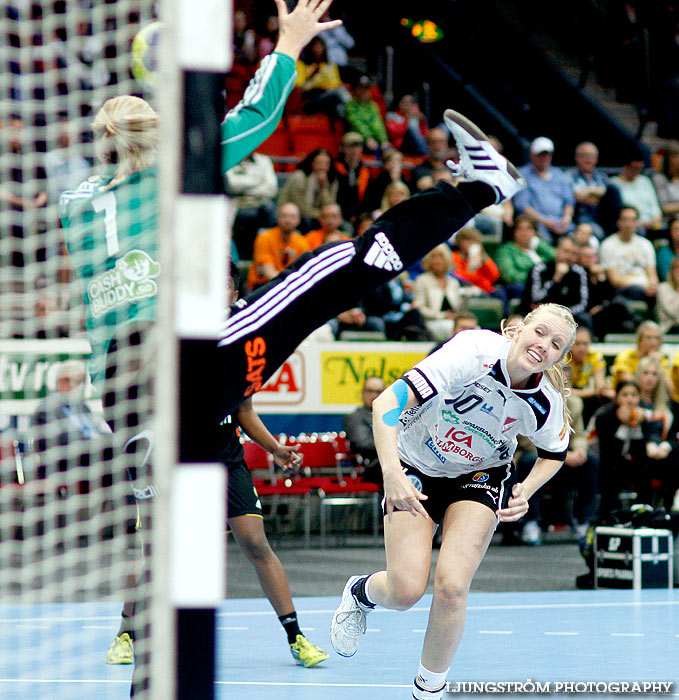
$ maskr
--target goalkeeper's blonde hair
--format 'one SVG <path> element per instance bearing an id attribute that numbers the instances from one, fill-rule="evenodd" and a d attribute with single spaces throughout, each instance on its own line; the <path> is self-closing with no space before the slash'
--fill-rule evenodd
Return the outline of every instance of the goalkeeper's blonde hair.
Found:
<path id="1" fill-rule="evenodd" d="M 95 136 L 97 157 L 101 162 L 116 165 L 115 180 L 119 180 L 135 172 L 148 168 L 155 163 L 158 145 L 159 117 L 149 103 L 139 97 L 124 95 L 107 100 L 96 115 L 93 126 Z"/>
<path id="2" fill-rule="evenodd" d="M 569 361 L 569 352 L 574 342 L 577 329 L 577 324 L 570 310 L 564 306 L 552 303 L 548 303 L 539 306 L 527 314 L 519 325 L 507 326 L 503 320 L 502 327 L 502 334 L 510 339 L 514 338 L 518 329 L 536 321 L 536 317 L 545 313 L 549 313 L 563 320 L 572 333 L 566 342 L 562 351 L 561 356 L 557 362 L 543 372 L 548 380 L 559 392 L 563 399 L 563 411 L 564 425 L 567 432 L 571 431 L 571 418 L 566 399 L 570 392 L 564 372 L 564 367 Z"/>

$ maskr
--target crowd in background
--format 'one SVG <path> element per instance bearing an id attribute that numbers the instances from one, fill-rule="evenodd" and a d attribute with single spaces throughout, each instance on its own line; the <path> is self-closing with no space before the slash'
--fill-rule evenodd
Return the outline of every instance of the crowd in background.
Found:
<path id="1" fill-rule="evenodd" d="M 679 352 L 667 354 L 664 335 L 679 333 L 679 142 L 669 142 L 654 155 L 650 168 L 639 150 L 619 154 L 619 168 L 599 170 L 595 143 L 583 142 L 571 153 L 560 152 L 548 133 L 534 135 L 526 163 L 520 168 L 529 185 L 511 202 L 486 208 L 468 227 L 427 255 L 421 262 L 338 316 L 315 335 L 321 340 L 341 339 L 345 333 L 366 333 L 370 339 L 445 342 L 462 325 L 477 318 L 468 312 L 476 299 L 497 300 L 500 318 L 526 313 L 540 303 L 555 302 L 570 307 L 580 325 L 572 355 L 572 393 L 569 401 L 575 430 L 564 468 L 547 492 L 569 493 L 567 514 L 546 514 L 540 499 L 534 499 L 522 536 L 526 542 L 539 543 L 541 521 L 566 517 L 581 529 L 628 500 L 678 508 Z M 297 83 L 286 110 L 283 128 L 297 115 L 325 125 L 324 144 L 279 159 L 264 147 L 228 172 L 226 186 L 235 206 L 232 253 L 247 271 L 248 290 L 268 282 L 302 253 L 328 243 L 358 236 L 387 209 L 442 180 L 456 183 L 447 161 L 457 157 L 445 124 L 427 122 L 414 93 L 406 92 L 387 105 L 374 77 L 360 72 L 348 59 L 355 40 L 343 26 L 312 40 L 299 61 Z M 31 192 L 23 186 L 26 171 L 17 165 L 13 182 L 0 183 L 1 206 L 19 212 L 39 212 L 56 205 L 59 192 L 78 185 L 93 165 L 71 148 L 81 136 L 62 118 L 56 148 L 42 148 L 44 158 L 31 159 Z M 37 274 L 31 313 L 37 338 L 72 335 L 72 320 L 60 322 L 63 313 L 79 303 L 70 292 L 70 275 L 61 246 L 50 241 L 17 248 L 3 264 L 17 268 L 61 257 L 55 286 Z M 244 11 L 234 13 L 234 66 L 225 83 L 225 108 L 235 105 L 262 58 L 272 51 L 277 35 L 276 16 L 269 16 L 256 33 Z M 47 47 L 36 39 L 36 54 L 61 66 L 80 65 L 84 90 L 117 76 L 97 74 L 95 59 L 59 53 L 63 37 L 55 36 Z M 25 125 L 17 115 L 1 125 L 2 151 L 19 157 L 26 152 Z M 617 354 L 611 366 L 591 344 L 621 332 L 636 334 L 636 345 Z M 15 226 L 7 235 L 23 240 L 46 233 L 47 218 L 36 215 L 30 232 Z M 619 3 L 630 28 L 638 22 L 640 7 L 634 3 Z M 534 461 L 533 447 L 522 444 L 517 461 L 519 471 Z M 14 99 L 30 98 L 17 68 Z M 82 45 L 94 56 L 107 51 L 92 38 Z M 669 71 L 663 78 L 676 89 L 677 77 Z M 19 324 L 4 337 L 24 335 Z M 82 27 L 83 36 L 91 37 L 91 28 Z"/>

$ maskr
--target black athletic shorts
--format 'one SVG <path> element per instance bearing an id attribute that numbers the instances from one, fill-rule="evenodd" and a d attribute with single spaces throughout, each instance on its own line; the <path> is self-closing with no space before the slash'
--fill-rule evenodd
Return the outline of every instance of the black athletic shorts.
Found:
<path id="1" fill-rule="evenodd" d="M 262 517 L 262 510 L 260 501 L 249 469 L 244 461 L 238 461 L 228 467 L 228 502 L 227 519 L 245 515 L 257 516 Z"/>
<path id="2" fill-rule="evenodd" d="M 453 478 L 428 476 L 410 465 L 402 463 L 406 474 L 418 490 L 428 496 L 427 500 L 421 501 L 424 508 L 435 523 L 440 524 L 449 505 L 459 501 L 473 501 L 483 504 L 495 512 L 500 508 L 506 507 L 511 494 L 512 476 L 512 464 L 473 472 Z M 386 503 L 383 499 L 383 511 L 386 516 Z M 394 510 L 404 510 L 399 507 Z"/>

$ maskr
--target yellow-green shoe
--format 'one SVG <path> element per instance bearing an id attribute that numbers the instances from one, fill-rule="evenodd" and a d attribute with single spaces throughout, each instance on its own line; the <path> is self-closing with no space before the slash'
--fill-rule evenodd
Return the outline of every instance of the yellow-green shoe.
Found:
<path id="1" fill-rule="evenodd" d="M 128 633 L 124 633 L 114 638 L 106 655 L 106 663 L 112 665 L 120 665 L 131 664 L 134 662 L 133 641 Z"/>
<path id="2" fill-rule="evenodd" d="M 302 665 L 307 668 L 314 667 L 329 657 L 328 653 L 319 647 L 311 643 L 307 638 L 300 634 L 297 634 L 295 643 L 290 645 L 290 650 L 293 657 L 298 665 Z"/>

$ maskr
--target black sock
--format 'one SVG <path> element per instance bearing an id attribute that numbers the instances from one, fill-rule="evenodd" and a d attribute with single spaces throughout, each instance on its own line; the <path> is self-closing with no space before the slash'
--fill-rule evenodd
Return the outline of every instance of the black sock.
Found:
<path id="1" fill-rule="evenodd" d="M 365 588 L 368 578 L 369 577 L 363 577 L 352 586 L 352 592 L 357 601 L 363 606 L 371 608 L 375 608 L 375 604 L 368 599 L 367 594 Z"/>
<path id="2" fill-rule="evenodd" d="M 483 182 L 477 181 L 472 182 L 462 182 L 457 187 L 458 192 L 465 198 L 472 208 L 479 212 L 496 202 L 496 191 L 489 185 Z"/>
<path id="3" fill-rule="evenodd" d="M 293 610 L 291 613 L 284 615 L 278 617 L 287 635 L 289 644 L 295 643 L 297 635 L 301 635 L 303 634 L 299 626 L 297 618 L 297 613 Z"/>

